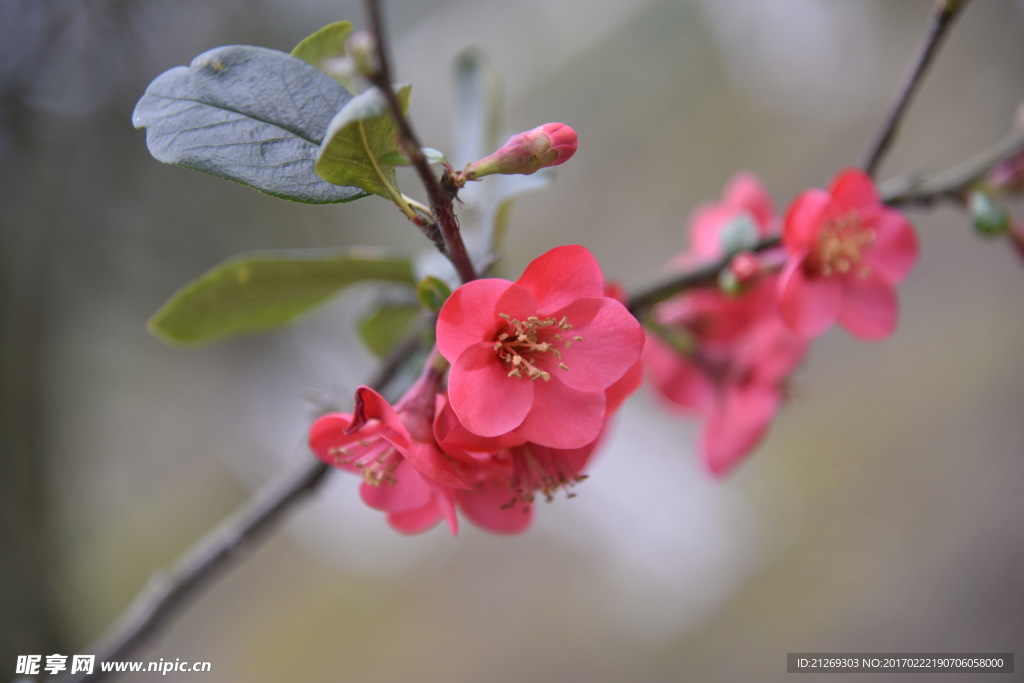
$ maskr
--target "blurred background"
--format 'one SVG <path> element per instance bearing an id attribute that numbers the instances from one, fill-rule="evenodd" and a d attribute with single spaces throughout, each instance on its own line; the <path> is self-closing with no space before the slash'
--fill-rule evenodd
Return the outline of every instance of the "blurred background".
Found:
<path id="1" fill-rule="evenodd" d="M 912 213 L 923 243 L 921 263 L 901 291 L 901 327 L 885 343 L 862 344 L 836 329 L 818 342 L 797 377 L 794 395 L 759 452 L 724 482 L 711 480 L 695 457 L 695 426 L 663 412 L 646 388 L 626 405 L 578 497 L 540 506 L 534 528 L 519 538 L 492 537 L 466 525 L 457 539 L 440 527 L 420 537 L 403 538 L 357 500 L 357 478 L 336 474 L 268 540 L 221 580 L 137 658 L 212 662 L 212 674 L 168 674 L 166 681 L 695 681 L 784 680 L 787 652 L 1018 652 L 1024 627 L 1024 362 L 1023 269 L 1006 242 L 975 238 L 963 213 L 943 208 Z M 386 202 L 371 198 L 349 205 L 312 207 L 276 200 L 240 186 L 153 161 L 129 114 L 150 79 L 212 47 L 240 42 L 288 50 L 303 37 L 339 18 L 364 26 L 361 4 L 348 0 L 1 0 L 0 22 L 0 680 L 13 676 L 16 654 L 72 654 L 99 635 L 147 581 L 278 471 L 310 455 L 302 442 L 314 408 L 308 396 L 346 397 L 374 368 L 349 329 L 373 293 L 353 290 L 293 328 L 190 352 L 167 348 L 144 332 L 144 321 L 178 287 L 228 256 L 250 249 L 378 244 L 414 252 L 428 245 Z M 502 269 L 514 278 L 532 257 L 558 244 L 583 243 L 599 257 L 607 275 L 634 291 L 656 281 L 670 255 L 684 248 L 688 214 L 742 168 L 759 173 L 782 209 L 801 188 L 824 185 L 841 167 L 858 163 L 925 24 L 931 1 L 751 0 L 393 0 L 386 4 L 399 80 L 415 84 L 411 112 L 425 145 L 450 149 L 454 117 L 453 58 L 466 46 L 482 46 L 505 79 L 507 133 L 565 120 L 579 131 L 581 149 L 548 190 L 516 202 Z M 920 92 L 880 177 L 942 169 L 984 148 L 1007 132 L 1024 91 L 1024 2 L 979 2 L 969 5 Z M 421 196 L 410 174 L 404 190 Z"/>

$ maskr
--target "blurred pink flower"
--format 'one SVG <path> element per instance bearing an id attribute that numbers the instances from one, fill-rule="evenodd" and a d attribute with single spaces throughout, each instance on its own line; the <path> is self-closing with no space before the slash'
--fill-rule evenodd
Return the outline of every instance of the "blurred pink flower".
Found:
<path id="1" fill-rule="evenodd" d="M 780 319 L 774 297 L 775 279 L 773 275 L 737 298 L 714 291 L 695 291 L 656 308 L 657 323 L 665 330 L 687 340 L 689 348 L 676 348 L 655 334 L 650 334 L 644 356 L 650 378 L 660 395 L 681 411 L 699 416 L 704 422 L 700 439 L 700 453 L 705 464 L 714 475 L 726 474 L 757 446 L 763 438 L 784 398 L 788 376 L 800 364 L 810 343 L 791 332 Z"/>
<path id="2" fill-rule="evenodd" d="M 691 245 L 688 250 L 675 259 L 674 264 L 681 267 L 689 267 L 720 258 L 724 255 L 723 232 L 727 230 L 736 232 L 748 231 L 747 237 L 755 240 L 766 237 L 776 231 L 779 222 L 772 199 L 756 175 L 745 170 L 733 176 L 727 184 L 720 202 L 702 204 L 694 212 L 689 221 Z"/>
<path id="3" fill-rule="evenodd" d="M 784 221 L 783 243 L 790 256 L 779 278 L 778 294 L 783 318 L 794 331 L 805 337 L 819 336 L 837 321 L 852 334 L 863 339 L 876 340 L 888 336 L 896 327 L 899 309 L 894 287 L 905 278 L 917 260 L 918 244 L 913 227 L 901 213 L 882 204 L 873 182 L 863 171 L 848 168 L 837 176 L 828 192 L 815 189 L 804 191 L 790 206 Z"/>
<path id="4" fill-rule="evenodd" d="M 672 261 L 675 266 L 693 266 L 719 259 L 727 253 L 734 253 L 727 267 L 734 278 L 730 293 L 708 288 L 686 291 L 656 307 L 643 357 L 653 386 L 672 408 L 698 417 L 703 421 L 699 449 L 703 462 L 714 475 L 726 474 L 761 442 L 784 398 L 788 375 L 800 364 L 810 343 L 789 331 L 780 318 L 775 294 L 776 278 L 770 263 L 778 263 L 781 249 L 754 254 L 747 250 L 756 242 L 772 235 L 779 225 L 772 201 L 756 175 L 742 171 L 729 181 L 720 202 L 701 206 L 690 219 L 691 248 Z"/>

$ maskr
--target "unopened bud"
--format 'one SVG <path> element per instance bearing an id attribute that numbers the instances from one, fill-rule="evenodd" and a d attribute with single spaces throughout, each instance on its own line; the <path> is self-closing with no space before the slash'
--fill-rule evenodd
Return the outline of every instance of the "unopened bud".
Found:
<path id="1" fill-rule="evenodd" d="M 751 252 L 741 252 L 733 256 L 729 263 L 728 268 L 740 283 L 748 283 L 759 275 L 761 268 L 761 263 L 757 256 Z"/>
<path id="2" fill-rule="evenodd" d="M 983 236 L 991 236 L 1004 233 L 1011 228 L 1011 221 L 1009 213 L 1005 207 L 985 192 L 976 190 L 971 192 L 968 201 L 968 206 L 976 231 Z"/>
<path id="3" fill-rule="evenodd" d="M 568 125 L 561 123 L 548 123 L 529 131 L 512 136 L 502 147 L 490 155 L 478 161 L 469 163 L 461 174 L 465 180 L 473 180 L 487 175 L 498 174 L 517 174 L 530 175 L 542 168 L 561 164 L 568 160 L 576 151 L 578 141 L 576 132 Z"/>

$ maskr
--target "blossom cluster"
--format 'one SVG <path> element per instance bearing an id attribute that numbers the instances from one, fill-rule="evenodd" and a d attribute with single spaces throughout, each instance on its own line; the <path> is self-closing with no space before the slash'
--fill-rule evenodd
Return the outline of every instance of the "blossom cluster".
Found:
<path id="1" fill-rule="evenodd" d="M 386 512 L 389 523 L 400 531 L 417 534 L 445 519 L 453 534 L 458 532 L 457 509 L 478 526 L 496 533 L 517 533 L 529 527 L 537 494 L 548 499 L 580 480 L 611 415 L 642 381 L 640 359 L 645 340 L 642 328 L 620 301 L 605 295 L 604 276 L 594 256 L 582 246 L 564 246 L 553 249 L 532 262 L 516 282 L 493 278 L 472 281 L 457 289 L 440 309 L 437 325 L 437 349 L 417 382 L 393 406 L 369 386 L 358 388 L 353 413 L 331 413 L 316 420 L 309 436 L 312 450 L 327 465 L 362 473 L 361 497 L 368 506 Z"/>
<path id="2" fill-rule="evenodd" d="M 405 533 L 419 533 L 443 521 L 457 534 L 460 513 L 478 526 L 496 533 L 519 533 L 529 526 L 538 494 L 548 500 L 580 481 L 613 413 L 641 383 L 644 363 L 657 393 L 675 410 L 695 416 L 703 422 L 699 448 L 706 467 L 716 476 L 729 472 L 760 443 L 788 394 L 789 380 L 816 338 L 837 323 L 859 339 L 880 340 L 893 332 L 899 315 L 895 287 L 905 279 L 918 257 L 915 231 L 903 215 L 883 204 L 871 179 L 862 171 L 849 169 L 839 174 L 827 190 L 809 189 L 799 195 L 781 217 L 759 179 L 745 172 L 730 181 L 720 202 L 700 207 L 691 220 L 691 247 L 671 261 L 674 267 L 690 268 L 725 262 L 716 286 L 684 290 L 655 306 L 640 324 L 605 279 L 597 260 L 582 246 L 560 246 L 535 259 L 515 282 L 494 278 L 473 280 L 456 289 L 438 311 L 436 346 L 418 381 L 393 406 L 370 386 L 357 389 L 353 413 L 331 413 L 316 420 L 309 437 L 313 452 L 326 464 L 362 474 L 361 496 L 368 506 L 385 512 L 391 525 Z M 563 124 L 548 124 L 512 137 L 501 149 L 452 176 L 456 188 L 490 173 L 527 173 L 566 161 L 576 150 L 576 133 Z"/>
<path id="3" fill-rule="evenodd" d="M 864 172 L 849 168 L 838 175 L 828 190 L 809 189 L 798 196 L 780 219 L 763 185 L 750 173 L 739 174 L 729 183 L 720 202 L 699 208 L 691 221 L 692 247 L 673 262 L 688 266 L 730 257 L 723 281 L 729 287 L 686 291 L 655 307 L 644 357 L 655 389 L 670 407 L 702 419 L 700 450 L 707 468 L 716 475 L 728 472 L 760 443 L 787 394 L 789 377 L 805 356 L 812 341 L 837 323 L 859 339 L 878 340 L 891 335 L 898 321 L 898 304 L 894 288 L 907 276 L 917 258 L 918 243 L 912 226 L 901 213 L 883 205 L 873 182 Z M 753 253 L 752 248 L 781 233 L 781 246 Z"/>

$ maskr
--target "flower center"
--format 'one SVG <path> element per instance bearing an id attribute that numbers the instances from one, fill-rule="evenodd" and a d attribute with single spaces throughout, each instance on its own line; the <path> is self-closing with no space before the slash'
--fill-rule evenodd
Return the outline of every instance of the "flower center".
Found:
<path id="1" fill-rule="evenodd" d="M 373 486 L 378 486 L 383 483 L 395 484 L 394 472 L 403 458 L 389 441 L 377 436 L 366 439 L 361 439 L 349 445 L 332 448 L 329 452 L 333 458 L 335 465 L 346 465 L 356 468 L 361 472 L 366 483 Z"/>
<path id="2" fill-rule="evenodd" d="M 511 486 L 516 496 L 503 508 L 513 508 L 518 501 L 528 504 L 535 502 L 535 492 L 540 492 L 547 502 L 551 502 L 559 490 L 565 491 L 567 499 L 577 495 L 572 489 L 576 483 L 584 481 L 588 476 L 567 472 L 557 456 L 547 449 L 535 449 L 526 444 L 512 449 L 510 454 L 513 468 Z"/>
<path id="3" fill-rule="evenodd" d="M 537 364 L 550 364 L 556 362 L 560 369 L 568 371 L 568 366 L 562 362 L 562 351 L 570 349 L 572 344 L 584 340 L 579 335 L 568 338 L 563 337 L 572 327 L 564 316 L 561 320 L 531 316 L 524 321 L 514 318 L 505 313 L 498 313 L 499 317 L 505 320 L 507 327 L 495 339 L 494 350 L 509 370 L 508 377 L 550 381 L 552 375 Z"/>
<path id="4" fill-rule="evenodd" d="M 813 265 L 821 275 L 846 274 L 856 271 L 857 276 L 866 277 L 871 270 L 867 264 L 862 263 L 863 254 L 875 244 L 875 234 L 873 230 L 864 226 L 857 211 L 852 211 L 824 224 L 819 237 Z"/>

